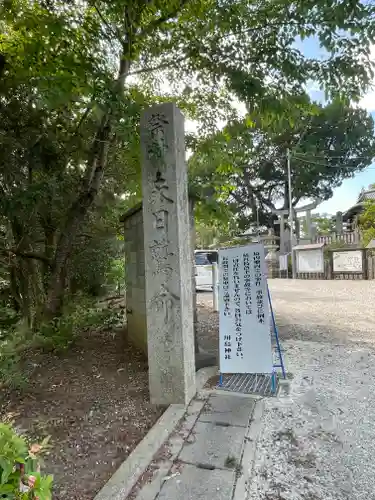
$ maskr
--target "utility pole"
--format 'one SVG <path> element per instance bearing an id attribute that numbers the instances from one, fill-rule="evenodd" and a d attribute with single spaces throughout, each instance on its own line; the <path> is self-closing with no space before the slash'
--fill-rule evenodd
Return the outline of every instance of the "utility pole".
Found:
<path id="1" fill-rule="evenodd" d="M 287 152 L 287 160 L 288 182 L 289 204 L 289 214 L 290 236 L 290 243 L 292 263 L 292 278 L 296 280 L 296 268 L 294 255 L 293 248 L 293 217 L 292 194 L 291 172 L 290 157 L 290 151 L 288 147 Z"/>

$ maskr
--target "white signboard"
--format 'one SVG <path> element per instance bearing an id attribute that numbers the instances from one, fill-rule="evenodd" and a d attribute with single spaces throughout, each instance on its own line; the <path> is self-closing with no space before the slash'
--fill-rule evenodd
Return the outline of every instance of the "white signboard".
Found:
<path id="1" fill-rule="evenodd" d="M 341 251 L 333 252 L 333 272 L 362 272 L 362 250 L 354 251 Z"/>
<path id="2" fill-rule="evenodd" d="M 284 271 L 288 270 L 288 255 L 279 255 L 279 269 L 280 271 Z"/>
<path id="3" fill-rule="evenodd" d="M 307 273 L 324 273 L 324 262 L 323 253 L 322 249 L 311 249 L 307 250 L 296 250 L 297 272 L 300 273 L 306 272 Z"/>
<path id="4" fill-rule="evenodd" d="M 262 244 L 253 244 L 245 247 L 236 247 L 219 250 L 219 271 L 220 276 L 219 299 L 220 320 L 219 324 L 220 346 L 220 373 L 271 373 L 273 368 L 270 328 L 270 315 L 265 271 L 264 248 Z"/>

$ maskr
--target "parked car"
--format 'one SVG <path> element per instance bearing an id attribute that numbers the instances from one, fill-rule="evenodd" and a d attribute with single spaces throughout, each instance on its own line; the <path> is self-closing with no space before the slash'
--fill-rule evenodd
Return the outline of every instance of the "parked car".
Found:
<path id="1" fill-rule="evenodd" d="M 195 268 L 196 290 L 209 291 L 213 289 L 212 276 L 212 264 L 218 261 L 218 252 L 215 250 L 195 250 Z"/>

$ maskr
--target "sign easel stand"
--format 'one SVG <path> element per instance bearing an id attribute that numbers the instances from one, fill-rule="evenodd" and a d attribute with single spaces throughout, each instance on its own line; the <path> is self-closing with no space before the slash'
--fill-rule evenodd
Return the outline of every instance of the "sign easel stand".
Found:
<path id="1" fill-rule="evenodd" d="M 273 367 L 271 379 L 271 389 L 273 394 L 275 394 L 277 389 L 277 373 L 276 369 L 281 367 L 282 374 L 284 379 L 286 379 L 285 365 L 284 364 L 279 337 L 278 330 L 273 309 L 269 287 L 267 282 L 267 289 L 268 299 L 270 308 L 272 323 L 272 329 L 275 341 L 276 347 L 275 351 L 278 358 L 275 365 L 273 363 Z M 219 387 L 223 387 L 223 373 L 220 372 L 219 379 Z"/>
<path id="2" fill-rule="evenodd" d="M 272 379 L 272 393 L 276 393 L 277 386 L 276 382 L 277 374 L 276 369 L 281 367 L 282 374 L 284 379 L 286 379 L 286 375 L 284 363 L 279 338 L 278 330 L 273 309 L 270 292 L 269 287 L 267 282 L 267 291 L 269 304 L 270 308 L 272 323 L 272 328 L 275 340 L 276 346 L 276 353 L 278 357 L 278 364 L 273 364 Z"/>

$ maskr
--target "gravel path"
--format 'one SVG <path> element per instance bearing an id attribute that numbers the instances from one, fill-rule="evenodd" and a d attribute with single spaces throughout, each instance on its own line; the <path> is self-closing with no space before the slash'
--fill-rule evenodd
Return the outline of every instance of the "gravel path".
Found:
<path id="1" fill-rule="evenodd" d="M 375 340 L 374 318 L 375 280 L 371 281 L 333 280 L 327 281 L 319 280 L 291 280 L 277 279 L 269 281 L 273 305 L 281 335 L 283 339 L 294 339 L 324 342 L 352 342 L 368 344 L 374 344 Z"/>
<path id="2" fill-rule="evenodd" d="M 209 353 L 214 355 L 218 358 L 219 349 L 218 330 L 218 313 L 213 312 L 213 306 L 212 293 L 198 293 L 197 296 L 198 329 L 199 346 Z"/>
<path id="3" fill-rule="evenodd" d="M 292 377 L 290 384 L 278 397 L 265 400 L 265 411 L 254 464 L 253 479 L 249 487 L 247 500 L 375 500 L 375 314 L 374 309 L 375 281 L 344 281 L 270 280 L 269 284 L 287 368 Z M 211 331 L 210 335 L 202 333 L 206 348 L 210 338 L 213 346 L 217 343 L 218 317 L 210 311 L 212 297 L 208 294 L 199 296 L 200 319 Z M 252 464 L 243 464 L 244 469 Z"/>
<path id="4" fill-rule="evenodd" d="M 249 491 L 248 500 L 375 500 L 375 426 L 373 422 L 375 411 L 375 318 L 373 304 L 375 293 L 375 281 L 302 281 L 272 280 L 269 284 L 285 353 L 287 369 L 293 376 L 289 390 L 281 394 L 278 399 L 267 399 L 262 431 L 258 443 L 253 479 Z"/>

